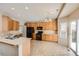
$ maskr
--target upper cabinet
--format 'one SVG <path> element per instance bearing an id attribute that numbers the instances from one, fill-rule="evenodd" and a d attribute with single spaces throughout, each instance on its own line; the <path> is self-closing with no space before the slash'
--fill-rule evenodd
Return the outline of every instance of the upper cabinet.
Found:
<path id="1" fill-rule="evenodd" d="M 2 16 L 2 32 L 6 32 L 10 30 L 9 24 L 10 26 L 9 22 L 10 23 L 9 17 L 5 16 Z"/>
<path id="2" fill-rule="evenodd" d="M 52 30 L 56 31 L 57 29 L 57 25 L 56 21 L 52 21 L 51 24 L 50 28 L 51 26 L 52 28 Z"/>
<path id="3" fill-rule="evenodd" d="M 15 30 L 19 30 L 19 22 L 14 20 L 7 16 L 2 16 L 2 20 L 1 19 L 0 21 L 2 21 L 2 24 L 1 23 L 2 27 L 0 27 L 2 30 L 2 32 L 5 32 Z"/>
<path id="4" fill-rule="evenodd" d="M 17 21 L 13 21 L 13 30 L 19 30 L 19 22 Z"/>
<path id="5" fill-rule="evenodd" d="M 8 22 L 7 20 L 8 24 L 8 29 L 9 31 L 13 30 L 13 20 L 12 19 L 8 17 Z"/>
<path id="6" fill-rule="evenodd" d="M 51 30 L 56 31 L 57 29 L 56 25 L 56 21 L 50 21 L 48 22 L 27 22 L 26 25 L 28 27 L 35 27 L 33 28 L 37 29 L 37 27 L 43 27 L 43 30 Z"/>

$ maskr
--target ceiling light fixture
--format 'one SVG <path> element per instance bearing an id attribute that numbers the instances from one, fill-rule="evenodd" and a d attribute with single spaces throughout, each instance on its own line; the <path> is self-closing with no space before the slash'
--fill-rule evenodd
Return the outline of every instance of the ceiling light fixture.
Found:
<path id="1" fill-rule="evenodd" d="M 28 10 L 29 9 L 26 5 L 25 8 L 25 10 Z"/>
<path id="2" fill-rule="evenodd" d="M 11 10 L 15 10 L 15 8 L 11 8 Z"/>

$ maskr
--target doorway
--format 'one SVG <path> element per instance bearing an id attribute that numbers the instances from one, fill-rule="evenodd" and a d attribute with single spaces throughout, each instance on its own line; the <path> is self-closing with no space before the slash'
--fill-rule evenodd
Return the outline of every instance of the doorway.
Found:
<path id="1" fill-rule="evenodd" d="M 76 43 L 77 37 L 77 26 L 75 25 L 77 25 L 76 21 L 72 21 L 71 23 L 70 21 L 70 31 L 71 35 L 70 33 L 71 37 L 70 39 L 71 41 L 70 47 L 76 52 L 76 47 L 77 49 L 76 45 L 77 41 Z"/>
<path id="2" fill-rule="evenodd" d="M 71 35 L 70 42 L 70 48 L 71 48 L 75 51 L 78 56 L 79 54 L 79 20 L 74 21 L 70 22 L 70 34 L 71 32 L 70 37 Z"/>
<path id="3" fill-rule="evenodd" d="M 76 50 L 78 56 L 79 54 L 79 20 L 77 20 L 77 37 L 76 46 Z"/>

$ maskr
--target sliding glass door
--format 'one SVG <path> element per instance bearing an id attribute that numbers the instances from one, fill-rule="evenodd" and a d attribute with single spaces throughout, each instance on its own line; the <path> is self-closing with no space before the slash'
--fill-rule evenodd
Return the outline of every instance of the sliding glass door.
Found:
<path id="1" fill-rule="evenodd" d="M 76 40 L 77 44 L 76 46 L 77 54 L 78 56 L 79 54 L 79 20 L 77 20 L 77 42 Z"/>
<path id="2" fill-rule="evenodd" d="M 74 21 L 70 22 L 70 34 L 71 32 L 70 36 L 72 37 L 70 39 L 71 43 L 70 41 L 71 45 L 70 43 L 71 48 L 75 51 L 78 56 L 79 54 L 79 20 Z"/>
<path id="3" fill-rule="evenodd" d="M 76 21 L 72 21 L 71 23 L 70 21 L 70 29 L 71 35 L 70 33 L 71 37 L 71 47 L 76 53 L 76 51 L 77 45 L 76 47 L 77 41 L 76 42 L 77 36 L 77 26 L 75 25 L 77 25 Z"/>

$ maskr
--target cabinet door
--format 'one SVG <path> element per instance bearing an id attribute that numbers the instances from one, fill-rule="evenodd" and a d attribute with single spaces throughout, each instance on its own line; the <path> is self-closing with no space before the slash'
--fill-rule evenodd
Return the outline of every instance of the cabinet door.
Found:
<path id="1" fill-rule="evenodd" d="M 16 30 L 16 23 L 17 22 L 13 21 L 13 30 Z"/>
<path id="2" fill-rule="evenodd" d="M 19 22 L 17 21 L 12 20 L 12 19 L 7 16 L 2 16 L 2 31 L 5 32 L 14 30 L 18 30 L 19 28 Z"/>
<path id="3" fill-rule="evenodd" d="M 44 22 L 43 25 L 43 29 L 46 30 L 47 30 L 47 22 Z"/>
<path id="4" fill-rule="evenodd" d="M 19 30 L 19 22 L 17 21 L 13 21 L 13 30 Z"/>
<path id="5" fill-rule="evenodd" d="M 46 35 L 44 34 L 42 34 L 42 40 L 46 40 Z"/>
<path id="6" fill-rule="evenodd" d="M 6 16 L 2 16 L 2 30 L 3 32 L 7 32 L 8 30 L 8 17 Z"/>
<path id="7" fill-rule="evenodd" d="M 29 23 L 26 23 L 26 26 L 29 27 Z"/>
<path id="8" fill-rule="evenodd" d="M 43 40 L 56 42 L 58 41 L 57 34 L 51 35 L 45 34 L 43 38 Z"/>
<path id="9" fill-rule="evenodd" d="M 53 41 L 56 41 L 57 43 L 58 39 L 58 35 L 57 34 L 53 34 L 55 35 L 52 35 Z"/>
<path id="10" fill-rule="evenodd" d="M 16 30 L 19 30 L 19 22 L 17 20 L 16 25 Z"/>
<path id="11" fill-rule="evenodd" d="M 56 21 L 53 21 L 52 24 L 53 28 L 51 29 L 56 30 L 57 28 L 56 29 L 57 24 L 56 26 Z"/>
<path id="12" fill-rule="evenodd" d="M 9 17 L 8 20 L 8 29 L 9 31 L 13 30 L 13 19 L 12 21 Z"/>

